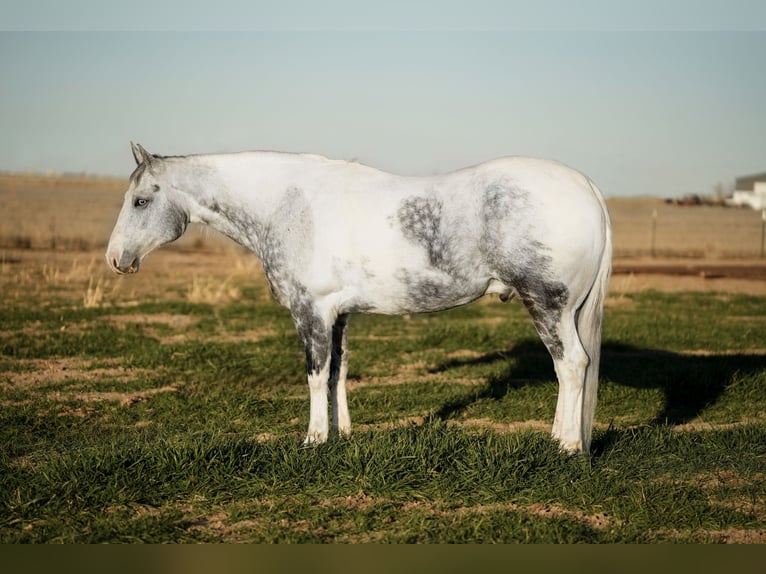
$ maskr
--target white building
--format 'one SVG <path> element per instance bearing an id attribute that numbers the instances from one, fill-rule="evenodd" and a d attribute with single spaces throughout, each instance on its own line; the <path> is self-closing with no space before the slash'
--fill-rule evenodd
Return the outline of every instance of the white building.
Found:
<path id="1" fill-rule="evenodd" d="M 733 194 L 732 198 L 728 199 L 726 203 L 733 206 L 743 206 L 758 210 L 766 209 L 766 173 L 739 178 L 736 179 L 736 188 Z"/>

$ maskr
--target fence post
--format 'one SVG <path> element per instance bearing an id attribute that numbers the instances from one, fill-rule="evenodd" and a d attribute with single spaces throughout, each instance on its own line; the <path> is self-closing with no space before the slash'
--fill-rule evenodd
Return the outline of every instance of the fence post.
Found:
<path id="1" fill-rule="evenodd" d="M 651 244 L 651 256 L 652 258 L 656 257 L 656 227 L 657 223 L 658 213 L 657 209 L 655 208 L 652 213 L 652 221 Z"/>

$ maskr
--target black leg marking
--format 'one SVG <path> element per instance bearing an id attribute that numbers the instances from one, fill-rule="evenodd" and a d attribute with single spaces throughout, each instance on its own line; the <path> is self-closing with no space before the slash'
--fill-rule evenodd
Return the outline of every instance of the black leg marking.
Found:
<path id="1" fill-rule="evenodd" d="M 320 316 L 306 290 L 304 286 L 297 286 L 290 300 L 290 308 L 297 331 L 304 345 L 306 356 L 306 362 L 307 374 L 318 374 L 326 363 L 330 350 L 330 342 L 329 329 L 322 317 Z"/>
<path id="2" fill-rule="evenodd" d="M 330 386 L 337 386 L 339 379 L 340 370 L 344 357 L 348 352 L 344 345 L 344 337 L 348 322 L 348 315 L 342 315 L 337 318 L 332 330 L 332 344 L 329 382 Z"/>

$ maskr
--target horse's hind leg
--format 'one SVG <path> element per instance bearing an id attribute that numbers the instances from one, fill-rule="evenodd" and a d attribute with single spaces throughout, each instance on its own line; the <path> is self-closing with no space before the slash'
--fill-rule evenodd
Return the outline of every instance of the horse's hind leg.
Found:
<path id="1" fill-rule="evenodd" d="M 341 436 L 348 436 L 351 430 L 351 426 L 346 394 L 346 380 L 348 369 L 348 340 L 347 335 L 348 315 L 342 315 L 337 318 L 332 331 L 332 352 L 329 381 L 332 415 L 331 428 L 336 429 Z"/>
<path id="2" fill-rule="evenodd" d="M 554 365 L 559 385 L 559 390 L 552 432 L 553 436 L 558 439 L 563 449 L 573 453 L 582 453 L 588 448 L 589 438 L 585 436 L 584 414 L 583 409 L 585 397 L 585 377 L 589 362 L 589 358 L 581 342 L 577 332 L 574 311 L 565 309 L 560 319 L 558 332 L 561 343 L 562 354 L 554 358 Z"/>
<path id="3" fill-rule="evenodd" d="M 542 299 L 523 295 L 523 300 L 531 315 L 537 331 L 553 359 L 559 386 L 559 390 L 552 434 L 559 442 L 563 450 L 573 453 L 584 452 L 590 439 L 584 436 L 583 411 L 586 370 L 590 361 L 577 333 L 575 310 L 568 305 L 562 307 L 557 304 L 541 304 Z"/>

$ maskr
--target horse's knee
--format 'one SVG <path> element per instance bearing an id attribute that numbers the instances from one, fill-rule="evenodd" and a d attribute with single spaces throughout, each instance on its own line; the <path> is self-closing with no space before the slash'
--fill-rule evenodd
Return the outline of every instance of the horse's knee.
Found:
<path id="1" fill-rule="evenodd" d="M 581 344 L 578 342 L 570 352 L 565 352 L 565 360 L 570 364 L 572 368 L 578 371 L 585 371 L 590 363 L 590 359 Z"/>
<path id="2" fill-rule="evenodd" d="M 585 383 L 585 376 L 590 360 L 578 340 L 576 343 L 565 347 L 561 356 L 554 359 L 554 365 L 560 389 L 565 393 L 573 392 L 580 393 L 584 389 Z"/>

